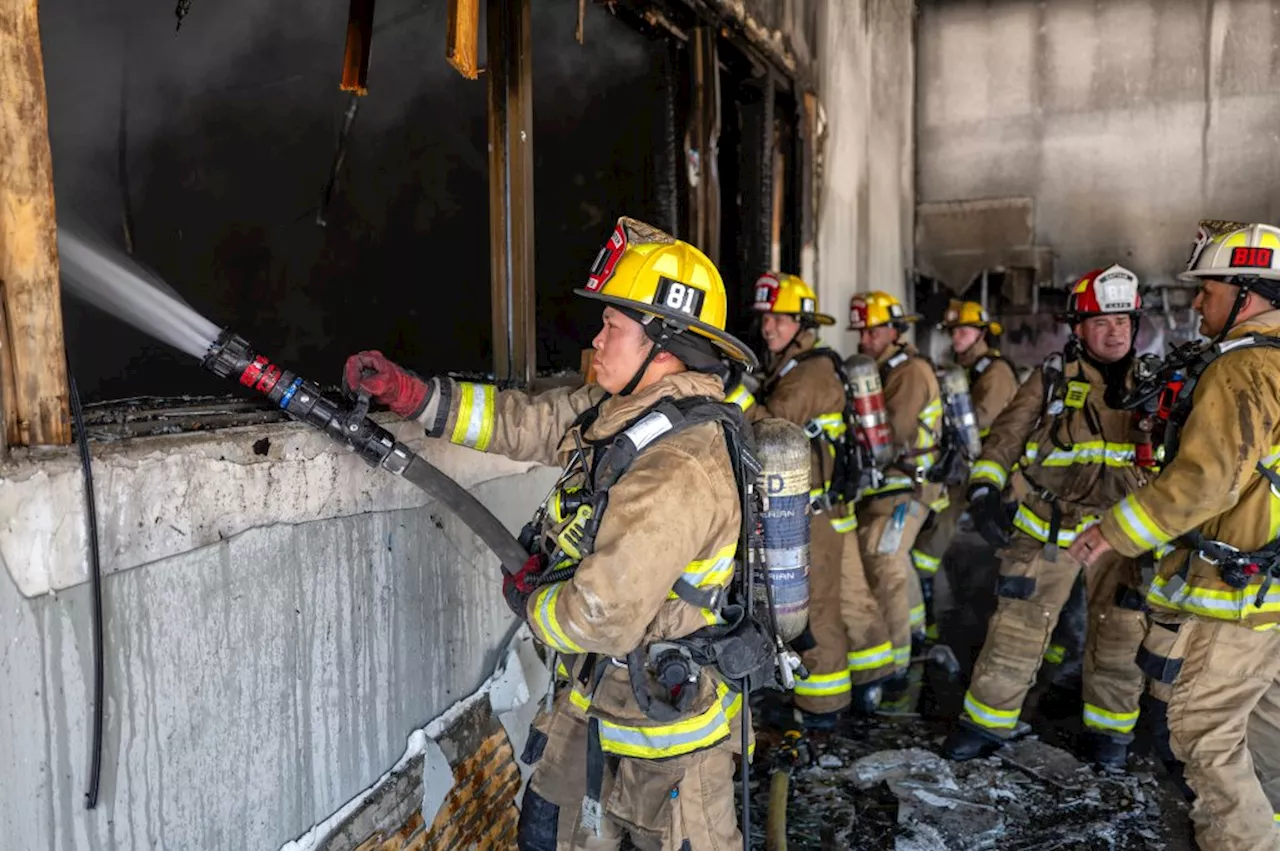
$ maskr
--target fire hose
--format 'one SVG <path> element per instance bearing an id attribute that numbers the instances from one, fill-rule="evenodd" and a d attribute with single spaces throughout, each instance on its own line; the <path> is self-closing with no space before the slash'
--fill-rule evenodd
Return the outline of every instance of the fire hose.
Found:
<path id="1" fill-rule="evenodd" d="M 256 352 L 244 338 L 224 330 L 210 347 L 201 364 L 218 376 L 235 380 L 265 397 L 294 419 L 306 423 L 347 446 L 372 467 L 383 469 L 403 478 L 441 502 L 494 552 L 506 573 L 515 574 L 522 568 L 528 556 L 517 540 L 493 514 L 469 492 L 368 417 L 369 396 L 363 395 L 350 407 L 324 396 L 318 385 L 282 368 Z"/>

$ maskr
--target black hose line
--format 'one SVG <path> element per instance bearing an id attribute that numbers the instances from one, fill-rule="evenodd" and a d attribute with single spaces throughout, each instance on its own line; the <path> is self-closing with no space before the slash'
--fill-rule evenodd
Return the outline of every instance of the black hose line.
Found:
<path id="1" fill-rule="evenodd" d="M 91 577 L 93 624 L 92 628 L 94 679 L 94 704 L 89 787 L 86 793 L 86 808 L 92 810 L 97 806 L 100 787 L 104 714 L 104 676 L 103 599 L 98 524 L 90 453 L 81 402 L 76 383 L 69 370 L 70 400 L 82 468 L 86 503 Z"/>

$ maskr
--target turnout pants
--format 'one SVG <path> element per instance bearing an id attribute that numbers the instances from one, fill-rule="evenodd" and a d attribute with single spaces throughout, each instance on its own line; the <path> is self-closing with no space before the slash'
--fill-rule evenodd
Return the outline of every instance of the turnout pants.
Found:
<path id="1" fill-rule="evenodd" d="M 617 851 L 625 834 L 639 851 L 682 851 L 686 849 L 736 851 L 743 846 L 734 804 L 734 759 L 730 741 L 689 755 L 660 760 L 606 756 L 601 799 L 603 815 L 599 837 L 582 824 L 582 803 L 586 788 L 587 722 L 563 708 L 563 693 L 554 711 L 536 724 L 523 760 L 535 766 L 521 806 L 518 840 L 519 851 Z"/>
<path id="2" fill-rule="evenodd" d="M 847 657 L 847 638 L 841 615 L 842 572 L 845 566 L 843 555 L 845 549 L 853 549 L 859 574 L 862 566 L 856 558 L 857 544 L 856 535 L 837 532 L 832 526 L 826 514 L 814 514 L 811 519 L 809 628 L 816 645 L 802 653 L 802 660 L 810 676 L 796 681 L 794 705 L 803 711 L 818 714 L 836 712 L 850 706 L 851 686 Z"/>
<path id="3" fill-rule="evenodd" d="M 1280 850 L 1280 831 L 1275 818 L 1280 809 L 1280 630 L 1258 631 L 1229 622 L 1193 617 L 1183 618 L 1157 613 L 1139 657 L 1144 671 L 1151 677 L 1149 690 L 1158 714 L 1163 709 L 1168 726 L 1156 725 L 1157 748 L 1163 732 L 1172 757 L 1183 764 L 1184 779 L 1194 793 L 1191 814 L 1199 846 L 1206 851 Z"/>
<path id="4" fill-rule="evenodd" d="M 908 494 L 865 501 L 858 509 L 858 547 L 845 546 L 841 609 L 849 643 L 848 663 L 852 683 L 856 686 L 875 682 L 905 671 L 909 665 L 911 648 L 911 611 L 914 606 L 923 614 L 918 578 L 912 565 L 910 552 L 928 511 Z"/>
<path id="5" fill-rule="evenodd" d="M 1060 613 L 1071 592 L 1081 565 L 1059 549 L 1052 560 L 1046 556 L 1044 544 L 1018 531 L 1009 547 L 1002 551 L 997 605 L 965 699 L 962 720 L 997 736 L 1008 737 L 1015 730 L 1027 692 L 1032 686 Z M 1135 660 L 1146 631 L 1139 592 L 1140 579 L 1135 562 L 1111 553 L 1084 570 L 1089 620 L 1083 666 L 1084 725 L 1090 730 L 1128 741 L 1138 717 L 1144 675 Z"/>

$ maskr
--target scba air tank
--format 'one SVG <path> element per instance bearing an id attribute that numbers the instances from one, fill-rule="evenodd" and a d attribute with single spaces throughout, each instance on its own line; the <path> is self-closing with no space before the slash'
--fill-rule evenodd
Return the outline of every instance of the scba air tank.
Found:
<path id="1" fill-rule="evenodd" d="M 758 487 L 761 498 L 760 524 L 764 565 L 754 564 L 757 594 L 763 596 L 768 592 L 772 598 L 775 628 L 783 641 L 790 641 L 801 634 L 808 622 L 809 600 L 810 531 L 809 518 L 810 446 L 803 430 L 798 426 L 784 420 L 773 418 L 759 421 L 754 426 L 757 454 L 762 467 Z"/>
<path id="2" fill-rule="evenodd" d="M 965 371 L 957 366 L 950 366 L 941 371 L 940 382 L 944 406 L 944 416 L 958 447 L 969 462 L 977 459 L 982 449 L 982 441 L 968 381 Z"/>
<path id="3" fill-rule="evenodd" d="M 844 360 L 844 369 L 848 383 L 846 388 L 852 402 L 857 421 L 857 438 L 869 452 L 875 467 L 883 469 L 894 460 L 893 434 L 888 419 L 879 368 L 875 360 L 865 355 L 855 354 Z"/>

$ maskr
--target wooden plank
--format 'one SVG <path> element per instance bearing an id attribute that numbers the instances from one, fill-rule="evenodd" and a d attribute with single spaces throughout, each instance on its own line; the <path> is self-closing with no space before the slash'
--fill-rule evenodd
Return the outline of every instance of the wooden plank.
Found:
<path id="1" fill-rule="evenodd" d="M 531 19 L 529 0 L 488 0 L 486 27 L 490 157 L 489 161 L 492 318 L 495 374 L 500 378 L 515 378 L 529 386 L 536 372 L 534 262 L 534 230 Z"/>
<path id="2" fill-rule="evenodd" d="M 340 90 L 352 92 L 362 96 L 367 94 L 368 75 L 373 31 L 374 10 L 375 0 L 351 0 L 350 4 Z"/>
<path id="3" fill-rule="evenodd" d="M 446 50 L 446 59 L 464 78 L 474 80 L 479 77 L 478 52 L 480 9 L 480 0 L 449 0 L 447 23 Z"/>
<path id="4" fill-rule="evenodd" d="M 8 445 L 70 444 L 69 406 L 60 294 L 51 157 L 48 135 L 48 115 L 36 0 L 0 0 L 0 153 L 0 277 L 4 303 L 0 363 L 6 374 L 0 381 L 0 407 L 3 411 Z"/>

